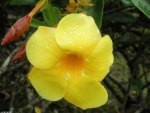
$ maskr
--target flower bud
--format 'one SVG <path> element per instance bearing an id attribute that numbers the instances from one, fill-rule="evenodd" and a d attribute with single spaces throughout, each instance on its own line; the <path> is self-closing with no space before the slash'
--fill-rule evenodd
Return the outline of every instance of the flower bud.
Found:
<path id="1" fill-rule="evenodd" d="M 4 45 L 14 41 L 20 38 L 23 34 L 23 33 L 27 31 L 30 25 L 31 19 L 31 17 L 27 15 L 23 17 L 18 20 L 17 21 L 14 25 L 11 26 L 11 27 L 7 32 L 2 40 L 1 45 Z"/>
<path id="2" fill-rule="evenodd" d="M 15 55 L 13 56 L 11 60 L 14 61 L 18 61 L 22 60 L 26 57 L 26 53 L 25 49 L 26 47 L 24 43 L 19 49 Z"/>

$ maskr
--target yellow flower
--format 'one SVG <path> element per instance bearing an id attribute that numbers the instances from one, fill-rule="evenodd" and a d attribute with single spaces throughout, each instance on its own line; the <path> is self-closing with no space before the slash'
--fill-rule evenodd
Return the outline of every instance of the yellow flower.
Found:
<path id="1" fill-rule="evenodd" d="M 29 80 L 40 96 L 41 96 L 45 99 L 52 101 L 56 101 L 63 98 L 69 102 L 83 109 L 91 108 L 95 108 L 100 106 L 106 103 L 108 96 L 107 92 L 101 83 L 100 83 L 104 78 L 109 71 L 109 69 L 113 62 L 113 56 L 112 52 L 113 50 L 112 45 L 112 41 L 108 35 L 102 37 L 92 17 L 81 14 L 69 14 L 63 18 L 59 23 L 57 28 L 55 28 L 40 26 L 37 31 L 33 34 L 27 43 L 26 50 L 28 58 L 33 67 L 28 76 Z"/>

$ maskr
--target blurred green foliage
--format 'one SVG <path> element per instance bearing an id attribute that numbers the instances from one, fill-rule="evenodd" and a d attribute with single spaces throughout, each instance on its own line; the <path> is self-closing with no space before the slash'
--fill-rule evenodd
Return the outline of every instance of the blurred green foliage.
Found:
<path id="1" fill-rule="evenodd" d="M 102 35 L 109 34 L 113 40 L 114 46 L 114 50 L 115 60 L 110 72 L 103 82 L 109 93 L 109 100 L 107 104 L 99 108 L 87 110 L 83 111 L 68 103 L 63 100 L 56 102 L 49 102 L 39 97 L 29 82 L 26 75 L 30 67 L 29 63 L 25 60 L 20 62 L 11 62 L 10 59 L 11 56 L 16 50 L 24 41 L 28 37 L 35 31 L 38 26 L 42 25 L 49 26 L 53 26 L 57 24 L 62 17 L 68 13 L 65 8 L 69 2 L 66 0 L 48 0 L 50 1 L 47 7 L 37 13 L 32 20 L 31 24 L 31 28 L 25 34 L 21 40 L 6 46 L 2 46 L 0 49 L 0 65 L 1 63 L 0 72 L 0 112 L 5 111 L 13 111 L 13 113 L 34 113 L 34 107 L 39 106 L 43 113 L 150 113 L 150 48 L 150 1 L 148 0 L 92 0 L 93 6 L 81 6 L 81 8 L 94 18 L 96 23 L 100 29 Z M 4 34 L 9 27 L 19 18 L 27 14 L 27 12 L 31 11 L 34 6 L 39 0 L 7 0 L 1 2 L 0 6 L 1 10 L 0 11 L 1 15 L 0 22 L 0 40 L 4 35 Z"/>
<path id="2" fill-rule="evenodd" d="M 43 13 L 43 16 L 48 26 L 52 27 L 57 24 L 59 23 L 57 22 L 59 22 L 61 18 L 61 14 L 60 10 L 56 7 L 54 7 L 50 4 L 49 3 L 45 9 L 44 9 L 42 13 Z"/>

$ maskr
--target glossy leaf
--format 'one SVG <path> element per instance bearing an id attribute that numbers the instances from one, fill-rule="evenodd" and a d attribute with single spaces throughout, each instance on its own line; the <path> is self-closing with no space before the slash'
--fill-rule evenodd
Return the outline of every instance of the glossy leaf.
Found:
<path id="1" fill-rule="evenodd" d="M 103 13 L 104 5 L 104 0 L 92 0 L 92 3 L 95 5 L 91 6 L 86 6 L 84 7 L 88 14 L 89 15 L 93 17 L 98 27 L 100 28 L 102 24 Z"/>
<path id="2" fill-rule="evenodd" d="M 131 0 L 134 5 L 141 11 L 149 18 L 150 18 L 150 0 Z"/>
<path id="3" fill-rule="evenodd" d="M 48 25 L 48 26 L 53 27 L 55 25 L 59 23 L 57 22 L 59 22 L 61 18 L 61 14 L 60 10 L 56 7 L 52 7 L 49 3 L 46 8 L 46 9 L 43 10 L 43 16 L 45 20 Z"/>
<path id="4" fill-rule="evenodd" d="M 30 24 L 31 27 L 33 27 L 37 28 L 39 26 L 46 26 L 46 24 L 36 19 L 32 18 L 32 20 Z"/>
<path id="5" fill-rule="evenodd" d="M 132 0 L 121 0 L 122 3 L 127 6 L 132 6 L 134 4 L 130 1 Z"/>

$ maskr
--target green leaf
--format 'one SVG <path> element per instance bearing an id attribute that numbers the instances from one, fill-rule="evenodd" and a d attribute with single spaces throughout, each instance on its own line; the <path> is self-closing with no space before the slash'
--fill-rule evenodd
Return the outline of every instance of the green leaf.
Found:
<path id="1" fill-rule="evenodd" d="M 150 0 L 131 0 L 134 5 L 140 10 L 149 18 L 150 18 Z"/>
<path id="2" fill-rule="evenodd" d="M 11 5 L 32 5 L 36 3 L 35 0 L 7 0 L 7 3 Z"/>
<path id="3" fill-rule="evenodd" d="M 131 24 L 135 22 L 136 22 L 138 15 L 130 13 L 124 12 L 117 12 L 107 15 L 105 15 L 103 20 L 105 20 L 103 22 L 104 26 L 105 26 L 110 23 L 122 23 Z"/>
<path id="4" fill-rule="evenodd" d="M 134 43 L 137 43 L 138 39 L 137 41 L 137 36 L 133 34 L 127 33 L 117 39 L 115 42 L 116 45 L 120 44 L 125 45 L 130 45 Z"/>
<path id="5" fill-rule="evenodd" d="M 134 4 L 130 1 L 132 0 L 121 0 L 122 3 L 127 6 L 132 6 Z"/>
<path id="6" fill-rule="evenodd" d="M 104 0 L 92 0 L 92 4 L 93 2 L 94 6 L 86 6 L 83 8 L 87 11 L 88 15 L 93 17 L 99 29 L 102 25 L 103 12 L 104 6 Z"/>
<path id="7" fill-rule="evenodd" d="M 60 10 L 56 7 L 52 7 L 49 3 L 46 8 L 46 9 L 43 10 L 43 16 L 45 20 L 48 25 L 48 26 L 53 27 L 55 25 L 59 23 L 57 22 L 59 22 L 61 18 L 61 14 Z"/>
<path id="8" fill-rule="evenodd" d="M 30 24 L 31 27 L 35 27 L 36 28 L 40 26 L 46 26 L 46 24 L 36 19 L 32 18 L 32 20 Z"/>

